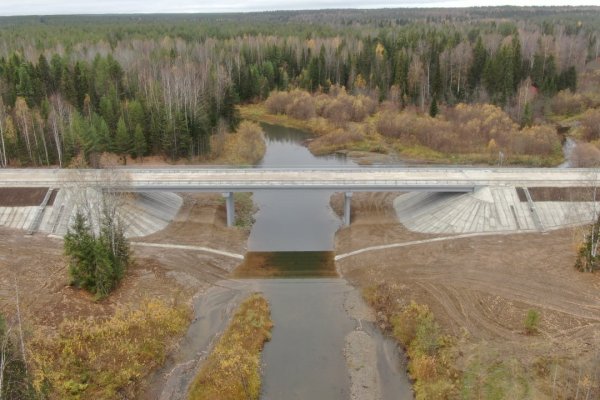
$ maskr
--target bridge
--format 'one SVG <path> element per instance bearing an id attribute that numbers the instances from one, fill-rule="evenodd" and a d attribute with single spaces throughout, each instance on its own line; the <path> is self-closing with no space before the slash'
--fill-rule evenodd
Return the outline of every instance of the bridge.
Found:
<path id="1" fill-rule="evenodd" d="M 600 178 L 600 169 L 496 168 L 468 168 L 464 167 L 448 168 L 354 168 L 330 169 L 295 169 L 291 168 L 273 169 L 251 168 L 245 169 L 223 168 L 173 167 L 169 168 L 122 168 L 97 170 L 87 169 L 0 169 L 0 187 L 52 187 L 56 188 L 97 187 L 105 190 L 141 192 L 221 192 L 226 199 L 228 225 L 232 226 L 234 219 L 233 192 L 253 192 L 261 190 L 322 190 L 345 193 L 344 222 L 349 224 L 352 193 L 357 191 L 380 192 L 398 191 L 455 192 L 470 192 L 479 187 L 494 186 L 533 187 L 584 187 L 597 186 Z"/>

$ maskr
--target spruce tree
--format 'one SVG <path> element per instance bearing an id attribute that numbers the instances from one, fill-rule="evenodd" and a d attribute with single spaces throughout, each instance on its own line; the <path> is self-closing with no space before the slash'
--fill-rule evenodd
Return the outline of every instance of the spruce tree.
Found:
<path id="1" fill-rule="evenodd" d="M 436 98 L 434 96 L 431 102 L 429 110 L 429 115 L 434 118 L 435 118 L 439 111 Z"/>

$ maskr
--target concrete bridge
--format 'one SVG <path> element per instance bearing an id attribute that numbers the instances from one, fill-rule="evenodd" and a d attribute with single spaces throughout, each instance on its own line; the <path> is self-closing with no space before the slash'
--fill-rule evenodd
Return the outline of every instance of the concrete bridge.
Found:
<path id="1" fill-rule="evenodd" d="M 234 219 L 233 192 L 253 192 L 261 190 L 323 190 L 345 193 L 344 223 L 349 224 L 352 192 L 360 191 L 401 192 L 423 191 L 428 192 L 473 192 L 475 188 L 504 186 L 519 187 L 583 187 L 598 186 L 600 178 L 600 169 L 491 168 L 354 168 L 332 169 L 264 169 L 258 168 L 240 169 L 184 167 L 166 168 L 126 168 L 95 170 L 87 169 L 0 169 L 0 187 L 41 187 L 58 188 L 97 187 L 105 190 L 143 192 L 222 192 L 226 200 L 228 225 L 232 226 Z"/>

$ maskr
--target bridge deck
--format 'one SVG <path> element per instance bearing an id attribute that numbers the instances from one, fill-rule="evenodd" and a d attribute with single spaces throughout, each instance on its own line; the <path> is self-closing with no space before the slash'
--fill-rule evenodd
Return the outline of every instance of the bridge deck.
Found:
<path id="1" fill-rule="evenodd" d="M 235 169 L 185 168 L 175 168 L 90 170 L 44 169 L 0 169 L 0 187 L 70 187 L 80 185 L 96 185 L 134 191 L 249 191 L 269 189 L 319 189 L 337 191 L 420 191 L 465 192 L 479 186 L 520 186 L 571 187 L 597 186 L 600 181 L 600 169 L 487 168 L 402 168 L 294 169 Z"/>

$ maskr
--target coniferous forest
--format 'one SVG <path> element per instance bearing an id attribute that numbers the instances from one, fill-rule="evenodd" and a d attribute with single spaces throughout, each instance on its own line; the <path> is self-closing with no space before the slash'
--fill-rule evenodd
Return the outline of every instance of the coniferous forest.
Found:
<path id="1" fill-rule="evenodd" d="M 234 131 L 240 120 L 236 105 L 266 100 L 271 92 L 301 89 L 313 93 L 328 93 L 331 87 L 343 87 L 350 94 L 367 96 L 376 103 L 391 102 L 400 110 L 410 106 L 434 117 L 440 107 L 452 107 L 460 103 L 490 103 L 502 109 L 516 124 L 525 125 L 551 114 L 580 113 L 600 105 L 600 97 L 595 89 L 600 83 L 597 65 L 600 48 L 600 9 L 593 7 L 532 8 L 501 7 L 497 8 L 286 11 L 243 14 L 2 17 L 0 20 L 0 163 L 1 167 L 58 165 L 64 167 L 81 158 L 94 167 L 94 156 L 105 151 L 135 157 L 159 154 L 168 159 L 202 159 L 211 153 L 211 137 L 221 131 Z"/>

